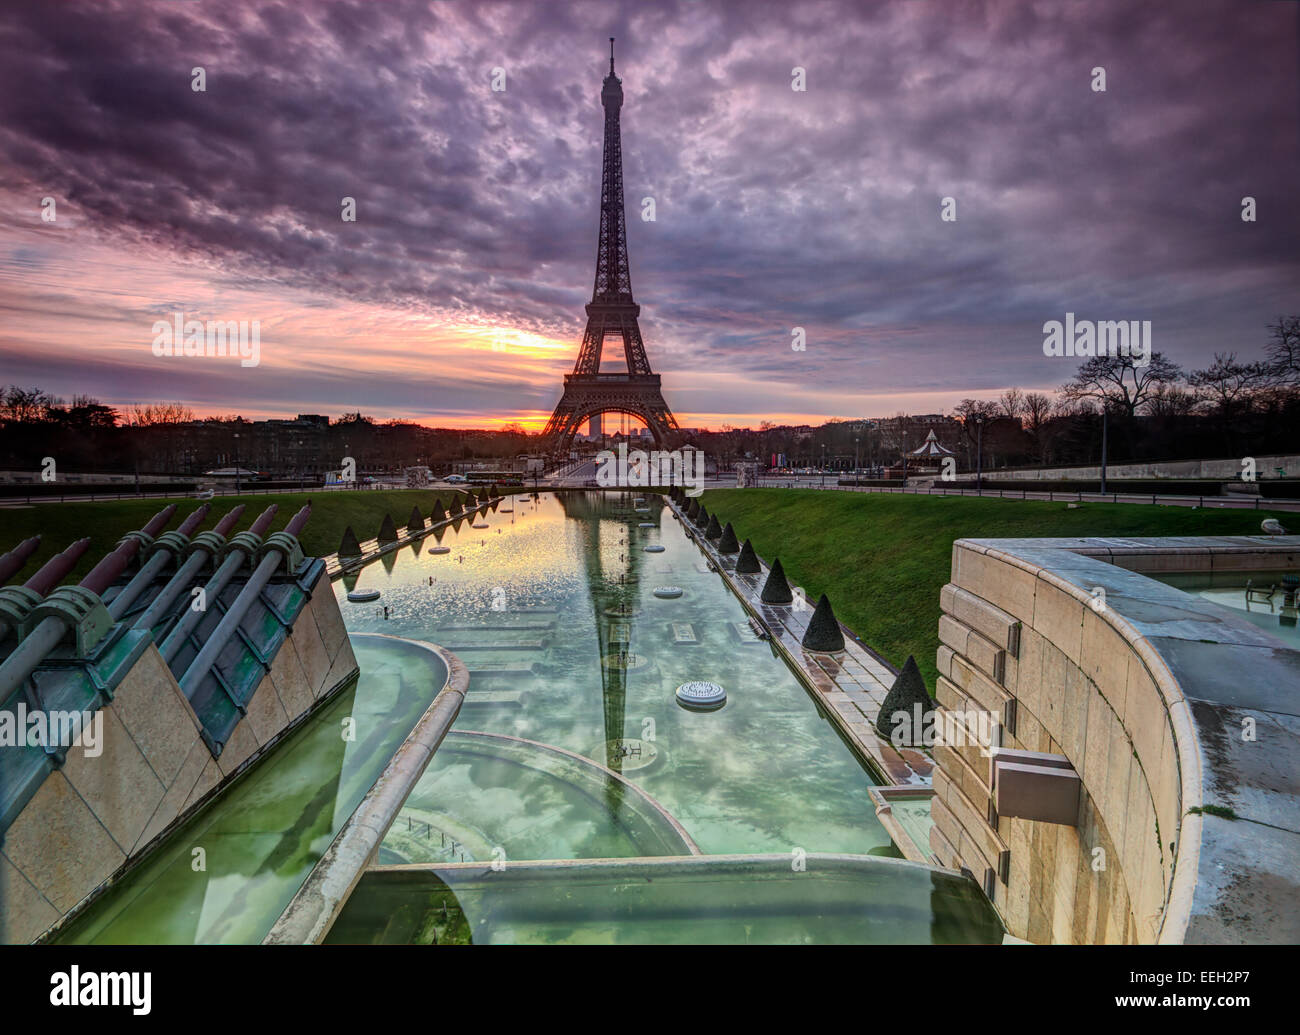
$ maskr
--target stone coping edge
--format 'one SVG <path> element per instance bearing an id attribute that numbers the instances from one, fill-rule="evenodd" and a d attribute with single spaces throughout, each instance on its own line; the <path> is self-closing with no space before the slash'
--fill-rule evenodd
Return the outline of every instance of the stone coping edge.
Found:
<path id="1" fill-rule="evenodd" d="M 366 873 L 381 876 L 451 871 L 492 879 L 504 873 L 541 878 L 556 870 L 586 870 L 601 871 L 613 869 L 648 868 L 660 869 L 669 874 L 713 869 L 735 871 L 757 866 L 770 867 L 782 872 L 797 873 L 791 869 L 791 856 L 789 852 L 684 856 L 663 856 L 559 860 L 538 860 L 508 861 L 503 869 L 494 870 L 491 862 L 396 864 L 372 866 Z M 881 855 L 808 852 L 805 857 L 808 863 L 817 862 L 827 871 L 850 872 L 859 870 L 864 863 L 922 870 L 956 880 L 963 879 L 955 871 L 912 860 Z"/>
<path id="2" fill-rule="evenodd" d="M 328 848 L 264 939 L 262 944 L 318 944 L 324 939 L 410 792 L 423 773 L 459 713 L 469 682 L 469 672 L 459 658 L 448 650 L 428 642 L 374 633 L 350 634 L 360 641 L 387 641 L 403 644 L 436 655 L 447 668 L 446 682 Z"/>

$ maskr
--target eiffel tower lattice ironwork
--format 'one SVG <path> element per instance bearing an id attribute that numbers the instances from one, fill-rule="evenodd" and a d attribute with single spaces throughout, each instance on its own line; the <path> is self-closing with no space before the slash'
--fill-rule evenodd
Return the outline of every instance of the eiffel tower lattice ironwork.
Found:
<path id="1" fill-rule="evenodd" d="M 565 376 L 564 392 L 543 433 L 552 451 L 565 451 L 582 424 L 602 413 L 615 412 L 636 416 L 645 422 L 657 445 L 673 445 L 680 429 L 662 394 L 660 376 L 651 371 L 638 323 L 639 310 L 631 291 L 625 221 L 620 131 L 620 111 L 623 99 L 621 80 L 614 75 L 613 37 L 611 39 L 609 75 L 603 81 L 601 100 L 605 111 L 600 226 L 595 282 L 592 300 L 586 307 L 588 320 L 574 372 Z M 622 338 L 627 372 L 600 373 L 600 364 L 605 336 L 616 335 Z"/>

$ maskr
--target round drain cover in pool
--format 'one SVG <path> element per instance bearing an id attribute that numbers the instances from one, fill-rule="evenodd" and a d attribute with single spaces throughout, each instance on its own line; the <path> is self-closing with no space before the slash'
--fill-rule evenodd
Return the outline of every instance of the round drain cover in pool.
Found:
<path id="1" fill-rule="evenodd" d="M 690 681 L 678 686 L 675 693 L 677 700 L 684 705 L 694 707 L 710 707 L 720 705 L 726 701 L 726 692 L 722 686 L 713 682 L 701 681 Z"/>
<path id="2" fill-rule="evenodd" d="M 368 602 L 376 600 L 380 598 L 380 591 L 376 590 L 355 590 L 347 593 L 347 599 L 351 602 Z"/>
<path id="3" fill-rule="evenodd" d="M 427 551 L 431 554 L 446 554 L 451 552 L 451 548 L 446 546 L 436 546 Z"/>
<path id="4" fill-rule="evenodd" d="M 471 526 L 476 529 L 485 529 L 489 527 L 489 524 L 479 522 L 481 523 L 475 523 Z"/>
<path id="5" fill-rule="evenodd" d="M 661 545 L 649 545 L 644 548 L 644 552 L 653 553 L 660 553 L 665 551 L 665 547 Z"/>
<path id="6" fill-rule="evenodd" d="M 653 591 L 654 596 L 663 599 L 674 599 L 682 596 L 683 591 L 680 587 L 672 586 L 656 587 Z"/>

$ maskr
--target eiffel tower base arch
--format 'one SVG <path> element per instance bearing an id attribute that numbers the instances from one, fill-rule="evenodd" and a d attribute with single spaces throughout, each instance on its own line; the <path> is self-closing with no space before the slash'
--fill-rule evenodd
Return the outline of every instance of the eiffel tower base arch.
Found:
<path id="1" fill-rule="evenodd" d="M 564 393 L 549 421 L 544 433 L 551 452 L 558 453 L 566 452 L 582 425 L 593 417 L 610 412 L 626 413 L 643 421 L 654 439 L 657 448 L 675 449 L 681 437 L 680 429 L 662 394 L 659 375 L 598 374 L 594 375 L 566 374 Z"/>

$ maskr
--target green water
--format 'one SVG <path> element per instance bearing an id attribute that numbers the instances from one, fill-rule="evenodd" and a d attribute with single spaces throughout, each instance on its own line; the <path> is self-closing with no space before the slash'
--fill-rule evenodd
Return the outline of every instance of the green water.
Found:
<path id="1" fill-rule="evenodd" d="M 472 859 L 493 860 L 496 847 L 507 845 L 523 859 L 635 857 L 690 854 L 690 847 L 670 821 L 642 793 L 589 762 L 527 742 L 452 731 L 438 748 L 439 767 L 410 794 L 380 848 L 380 864 L 457 862 Z M 473 824 L 460 819 L 460 802 L 474 800 Z"/>
<path id="2" fill-rule="evenodd" d="M 657 497 L 649 497 L 648 513 L 634 513 L 630 495 L 577 492 L 518 497 L 504 504 L 514 512 L 488 512 L 486 531 L 462 525 L 437 537 L 452 553 L 432 556 L 433 536 L 335 585 L 348 628 L 430 640 L 457 652 L 471 671 L 470 693 L 454 728 L 507 734 L 556 746 L 609 764 L 667 808 L 705 853 L 803 852 L 894 853 L 867 794 L 871 777 L 784 662 L 746 629 L 746 612 Z M 471 767 L 440 751 L 410 799 L 436 805 L 441 821 L 479 830 L 511 859 L 583 857 L 607 849 L 584 835 L 590 812 L 572 811 L 573 829 L 539 802 L 531 819 L 549 828 L 545 837 L 530 837 L 496 821 L 504 795 L 526 796 L 502 771 Z M 674 689 L 687 680 L 712 680 L 726 687 L 728 703 L 716 712 L 687 711 L 675 702 Z M 605 745 L 626 738 L 639 742 L 640 757 L 611 758 Z M 377 604 L 349 604 L 344 597 L 350 588 L 381 590 Z M 685 590 L 678 600 L 658 600 L 651 591 L 664 584 Z M 628 668 L 618 662 L 620 649 L 633 656 Z M 644 553 L 649 544 L 664 545 L 664 553 Z M 514 799 L 505 808 L 532 808 Z"/>
<path id="3" fill-rule="evenodd" d="M 870 857 L 830 860 L 809 856 L 804 871 L 795 871 L 786 857 L 679 864 L 603 864 L 561 869 L 521 867 L 494 873 L 464 869 L 423 870 L 414 872 L 374 871 L 364 876 L 330 933 L 328 943 L 468 944 L 899 944 L 1000 943 L 1003 931 L 994 911 L 973 882 L 911 864 Z"/>
<path id="4" fill-rule="evenodd" d="M 908 798 L 904 797 L 891 798 L 891 812 L 895 820 L 912 841 L 922 852 L 930 853 L 929 835 L 933 824 L 929 797 Z"/>
<path id="5" fill-rule="evenodd" d="M 446 680 L 445 668 L 433 654 L 352 640 L 361 670 L 359 681 L 336 696 L 203 811 L 180 828 L 138 866 L 108 890 L 56 938 L 58 943 L 160 944 L 257 943 L 266 934 Z M 344 718 L 354 719 L 355 740 L 344 740 Z"/>
<path id="6" fill-rule="evenodd" d="M 1292 647 L 1300 647 L 1300 625 L 1282 625 L 1280 619 L 1285 595 L 1280 582 L 1286 571 L 1243 571 L 1216 573 L 1182 573 L 1154 574 L 1149 577 L 1179 589 L 1188 594 L 1235 611 L 1250 622 L 1276 636 Z M 1246 581 L 1251 580 L 1252 587 L 1261 594 L 1267 594 L 1272 587 L 1271 600 L 1265 601 L 1260 594 L 1246 606 Z"/>

